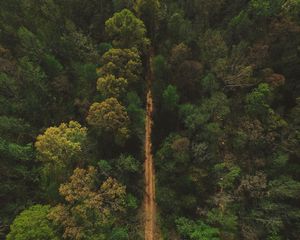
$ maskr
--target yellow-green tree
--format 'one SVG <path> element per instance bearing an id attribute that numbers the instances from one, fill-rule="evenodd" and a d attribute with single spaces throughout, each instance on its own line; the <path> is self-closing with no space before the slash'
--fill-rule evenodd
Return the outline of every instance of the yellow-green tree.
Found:
<path id="1" fill-rule="evenodd" d="M 74 121 L 70 121 L 69 123 L 63 123 L 56 127 L 51 127 L 47 129 L 44 133 L 38 136 L 36 141 L 35 146 L 37 150 L 37 156 L 38 160 L 42 162 L 42 170 L 46 186 L 47 185 L 51 184 L 54 188 L 66 178 L 67 172 L 73 169 L 76 165 L 80 164 L 80 160 L 82 159 L 83 149 L 83 144 L 86 138 L 87 130 L 86 128 L 81 126 L 78 122 Z"/>
<path id="2" fill-rule="evenodd" d="M 112 39 L 112 43 L 114 47 L 119 48 L 136 48 L 140 50 L 145 50 L 149 45 L 149 39 L 146 38 L 146 29 L 144 23 L 139 19 L 128 9 L 125 9 L 120 12 L 115 13 L 112 18 L 108 19 L 105 24 L 106 34 Z"/>
<path id="3" fill-rule="evenodd" d="M 121 213 L 125 211 L 125 199 L 126 191 L 125 187 L 116 180 L 110 177 L 101 184 L 97 184 L 97 170 L 93 167 L 89 167 L 87 170 L 78 168 L 74 170 L 69 182 L 61 185 L 59 189 L 60 195 L 64 198 L 65 202 L 54 207 L 48 217 L 55 222 L 54 223 L 62 229 L 64 239 L 84 240 L 91 239 L 112 239 L 108 236 L 112 234 L 117 217 L 121 215 Z"/>
<path id="4" fill-rule="evenodd" d="M 125 139 L 129 138 L 129 123 L 130 121 L 127 113 L 125 107 L 120 104 L 116 98 L 109 98 L 104 101 L 99 103 L 97 102 L 90 107 L 89 112 L 87 117 L 87 121 L 90 125 L 95 127 L 99 129 L 104 132 L 113 133 L 118 140 Z"/>
<path id="5" fill-rule="evenodd" d="M 112 48 L 104 54 L 101 60 L 101 66 L 102 66 L 99 70 L 100 75 L 103 76 L 109 75 L 113 75 L 117 78 L 125 78 L 129 83 L 135 82 L 141 78 L 142 66 L 141 59 L 138 52 L 136 48 L 128 49 L 116 49 Z"/>
<path id="6" fill-rule="evenodd" d="M 103 77 L 100 77 L 97 81 L 97 89 L 103 96 L 108 97 L 118 97 L 125 93 L 128 83 L 128 82 L 125 78 L 119 77 L 121 78 L 117 78 L 113 75 L 107 75 Z"/>
<path id="7" fill-rule="evenodd" d="M 79 159 L 82 152 L 82 145 L 86 137 L 87 129 L 81 126 L 78 122 L 74 121 L 70 121 L 69 123 L 63 123 L 56 127 L 51 127 L 46 130 L 43 134 L 38 136 L 35 144 L 38 154 L 38 159 L 45 164 L 48 165 L 64 166 L 74 162 Z"/>

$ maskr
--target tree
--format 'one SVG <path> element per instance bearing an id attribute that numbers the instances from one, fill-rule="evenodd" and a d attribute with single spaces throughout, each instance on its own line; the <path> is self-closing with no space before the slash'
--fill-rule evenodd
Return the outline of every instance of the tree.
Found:
<path id="1" fill-rule="evenodd" d="M 39 61 L 40 57 L 44 55 L 45 51 L 45 46 L 43 46 L 43 43 L 37 38 L 35 34 L 30 31 L 26 28 L 24 27 L 20 27 L 17 33 L 20 41 L 21 52 L 22 50 L 23 54 L 28 56 L 30 60 L 36 63 Z"/>
<path id="2" fill-rule="evenodd" d="M 36 141 L 35 146 L 37 150 L 37 156 L 38 160 L 42 162 L 42 170 L 44 178 L 44 183 L 50 191 L 56 191 L 57 184 L 59 184 L 65 179 L 75 166 L 79 165 L 81 161 L 83 156 L 84 146 L 84 141 L 86 140 L 87 130 L 86 128 L 81 126 L 78 122 L 72 121 L 68 123 L 63 123 L 57 127 L 51 127 L 46 130 L 43 134 L 38 136 Z"/>
<path id="3" fill-rule="evenodd" d="M 271 1 L 269 0 L 264 0 L 260 1 L 256 0 L 251 0 L 249 4 L 249 10 L 251 13 L 256 15 L 256 17 L 265 17 L 265 18 L 269 17 L 278 13 L 281 7 L 282 3 L 282 1 L 278 0 Z"/>
<path id="4" fill-rule="evenodd" d="M 117 78 L 113 75 L 107 75 L 103 77 L 102 77 L 97 80 L 97 89 L 103 96 L 108 97 L 117 97 L 122 96 L 125 92 L 128 84 L 127 80 L 121 77 L 122 78 Z"/>
<path id="5" fill-rule="evenodd" d="M 144 23 L 139 19 L 128 9 L 125 9 L 120 12 L 114 14 L 114 16 L 106 21 L 105 24 L 106 32 L 112 41 L 113 47 L 118 48 L 136 48 L 142 51 L 146 50 L 150 42 L 146 37 L 146 29 Z"/>
<path id="6" fill-rule="evenodd" d="M 66 58 L 71 59 L 69 60 L 76 59 L 80 61 L 96 63 L 98 60 L 98 53 L 96 48 L 91 38 L 80 31 L 76 30 L 76 25 L 75 27 L 71 21 L 70 23 L 71 27 L 61 37 L 60 45 L 60 51 L 62 55 Z"/>
<path id="7" fill-rule="evenodd" d="M 181 13 L 175 12 L 176 13 L 172 14 L 168 20 L 168 31 L 172 37 L 173 42 L 188 41 L 192 39 L 193 39 L 192 25 L 190 21 L 184 18 Z"/>
<path id="8" fill-rule="evenodd" d="M 224 40 L 221 32 L 220 31 L 212 30 L 207 30 L 200 39 L 199 42 L 199 46 L 201 50 L 201 55 L 203 60 L 204 59 L 209 65 L 211 67 L 215 64 L 218 59 L 221 59 L 227 57 L 228 53 L 228 48 L 225 41 Z"/>
<path id="9" fill-rule="evenodd" d="M 218 227 L 218 229 L 220 232 L 220 238 L 223 239 L 232 239 L 236 238 L 236 234 L 238 227 L 238 219 L 236 215 L 231 211 L 227 209 L 213 208 L 215 209 L 213 209 L 207 213 L 207 222 L 212 226 Z M 226 198 L 226 196 L 221 196 Z"/>
<path id="10" fill-rule="evenodd" d="M 205 1 L 207 0 L 190 0 L 185 3 L 183 7 L 186 11 L 187 16 L 191 17 L 189 18 L 194 18 L 194 20 L 200 28 L 200 30 L 207 29 L 213 25 L 214 24 L 218 23 L 220 20 L 219 14 L 226 2 L 225 0 Z M 235 1 L 235 5 L 237 4 Z"/>
<path id="11" fill-rule="evenodd" d="M 130 122 L 131 126 L 130 128 L 133 132 L 140 140 L 144 140 L 144 136 L 145 132 L 144 133 L 145 121 L 145 110 L 143 107 L 142 102 L 139 96 L 134 92 L 128 92 L 126 98 L 126 102 L 128 115 L 131 121 Z"/>
<path id="12" fill-rule="evenodd" d="M 191 50 L 186 44 L 182 43 L 176 45 L 171 49 L 170 56 L 170 62 L 172 66 L 172 69 L 176 69 L 180 64 L 186 60 L 188 60 L 190 59 L 192 54 Z"/>
<path id="13" fill-rule="evenodd" d="M 38 177 L 38 173 L 34 170 L 38 167 L 34 161 L 35 151 L 31 143 L 26 144 L 21 142 L 15 143 L 13 139 L 16 137 L 7 133 L 14 133 L 9 129 L 5 129 L 3 125 L 10 127 L 3 123 L 3 119 L 0 119 L 1 123 L 0 151 L 0 159 L 1 163 L 0 170 L 1 173 L 0 178 L 0 205 L 2 206 L 0 210 L 1 222 L 3 233 L 0 232 L 0 237 L 9 229 L 6 229 L 14 218 L 16 213 L 21 209 L 23 209 L 27 206 L 28 202 L 33 202 L 38 191 L 38 187 L 36 185 L 36 180 Z M 19 131 L 17 136 L 21 139 L 26 136 L 22 130 L 23 126 L 18 122 L 13 123 L 13 119 L 7 119 L 11 125 L 11 127 L 15 127 L 16 131 Z"/>
<path id="14" fill-rule="evenodd" d="M 56 233 L 49 219 L 48 220 L 48 215 L 51 209 L 49 205 L 35 205 L 20 213 L 16 218 L 10 227 L 10 232 L 7 236 L 6 240 L 33 240 L 31 239 L 40 240 L 60 240 Z"/>
<path id="15" fill-rule="evenodd" d="M 119 103 L 117 99 L 113 98 L 109 98 L 104 101 L 100 103 L 95 103 L 91 106 L 87 117 L 87 121 L 90 125 L 95 127 L 104 132 L 114 133 L 116 137 L 122 139 L 127 139 L 129 136 L 129 123 L 130 123 L 128 115 L 125 108 Z"/>
<path id="16" fill-rule="evenodd" d="M 213 73 L 208 73 L 201 81 L 201 85 L 203 92 L 210 94 L 212 94 L 219 89 L 220 85 Z"/>
<path id="17" fill-rule="evenodd" d="M 147 28 L 152 39 L 153 39 L 155 32 L 158 28 L 158 24 L 160 11 L 161 5 L 160 0 L 136 0 L 135 3 L 134 8 L 140 18 L 144 21 Z"/>
<path id="18" fill-rule="evenodd" d="M 47 74 L 48 75 L 52 77 L 56 77 L 57 76 L 62 72 L 63 68 L 63 67 L 59 61 L 52 55 L 46 54 L 43 59 L 43 64 L 42 64 Z"/>
<path id="19" fill-rule="evenodd" d="M 159 82 L 159 80 L 162 81 L 166 78 L 168 72 L 168 68 L 166 59 L 161 55 L 156 55 L 152 60 L 152 64 L 154 71 L 155 77 Z"/>
<path id="20" fill-rule="evenodd" d="M 246 104 L 247 111 L 255 115 L 266 117 L 269 113 L 271 110 L 270 105 L 269 107 L 268 101 L 270 98 L 271 94 L 271 90 L 268 84 L 264 83 L 262 83 L 255 89 L 246 97 L 246 101 L 247 105 Z"/>
<path id="21" fill-rule="evenodd" d="M 163 105 L 166 110 L 173 111 L 178 107 L 179 99 L 180 98 L 177 92 L 177 88 L 172 85 L 168 85 L 168 87 L 164 90 L 163 95 Z"/>
<path id="22" fill-rule="evenodd" d="M 49 100 L 49 86 L 47 83 L 47 76 L 40 66 L 36 63 L 32 61 L 26 56 L 19 60 L 19 71 L 23 80 L 21 85 L 22 89 L 20 93 L 21 97 L 24 101 L 24 105 L 22 108 L 23 115 L 33 123 L 36 124 L 41 124 L 41 120 L 40 117 L 43 112 L 47 117 L 48 109 L 47 112 L 45 110 Z"/>
<path id="23" fill-rule="evenodd" d="M 134 0 L 114 0 L 112 1 L 113 3 L 114 9 L 115 11 L 119 11 L 125 8 L 130 9 L 132 9 Z"/>
<path id="24" fill-rule="evenodd" d="M 80 158 L 83 151 L 83 144 L 86 137 L 87 129 L 81 126 L 78 122 L 70 121 L 68 124 L 64 123 L 57 127 L 51 127 L 46 130 L 43 134 L 38 136 L 36 141 L 35 146 L 38 152 L 38 157 L 45 165 L 60 166 L 64 166 L 69 165 L 76 162 Z"/>
<path id="25" fill-rule="evenodd" d="M 175 72 L 174 83 L 177 87 L 177 89 L 181 91 L 181 96 L 187 100 L 187 98 L 195 99 L 199 94 L 198 87 L 200 84 L 201 79 L 203 75 L 204 69 L 204 65 L 200 62 L 193 60 L 185 60 L 176 68 Z"/>
<path id="26" fill-rule="evenodd" d="M 172 133 L 164 141 L 162 145 L 159 149 L 155 157 L 156 161 L 156 172 L 158 181 L 157 184 L 157 194 L 156 198 L 158 203 L 162 210 L 162 214 L 166 216 L 166 222 L 174 224 L 174 220 L 180 215 L 193 209 L 197 204 L 197 193 L 194 191 L 190 192 L 188 189 L 194 189 L 195 186 L 193 181 L 193 177 L 191 173 L 190 165 L 192 165 L 189 151 L 190 145 L 190 141 L 187 137 Z M 182 176 L 179 178 L 175 176 Z"/>
<path id="27" fill-rule="evenodd" d="M 182 237 L 187 237 L 187 239 L 194 240 L 219 240 L 219 231 L 216 227 L 211 227 L 203 222 L 204 221 L 199 220 L 196 222 L 193 221 L 185 218 L 180 218 L 176 220 L 176 225 L 179 232 Z"/>
<path id="28" fill-rule="evenodd" d="M 125 210 L 125 187 L 112 178 L 108 178 L 99 185 L 96 168 L 90 167 L 87 169 L 76 168 L 73 174 L 70 178 L 69 182 L 61 185 L 59 189 L 60 195 L 64 198 L 65 202 L 64 204 L 59 204 L 52 209 L 49 215 L 49 218 L 54 221 L 55 224 L 62 229 L 64 239 L 84 240 L 93 239 L 110 239 L 109 236 L 116 234 L 115 227 L 116 222 L 119 217 Z"/>
<path id="29" fill-rule="evenodd" d="M 202 102 L 201 106 L 196 106 L 189 104 L 185 104 L 180 106 L 180 113 L 184 120 L 185 125 L 189 130 L 193 132 L 202 127 L 209 127 L 209 124 L 217 123 L 222 122 L 225 118 L 230 112 L 229 103 L 226 95 L 221 92 L 216 92 L 210 98 L 206 99 Z M 214 125 L 210 125 L 211 127 Z M 206 129 L 209 130 L 209 128 Z"/>
<path id="30" fill-rule="evenodd" d="M 116 49 L 112 48 L 103 55 L 101 61 L 101 66 L 99 70 L 100 75 L 103 77 L 107 75 L 113 75 L 117 78 L 123 78 L 127 80 L 129 84 L 136 82 L 141 79 L 142 66 L 141 59 L 138 52 L 135 48 L 129 49 Z"/>

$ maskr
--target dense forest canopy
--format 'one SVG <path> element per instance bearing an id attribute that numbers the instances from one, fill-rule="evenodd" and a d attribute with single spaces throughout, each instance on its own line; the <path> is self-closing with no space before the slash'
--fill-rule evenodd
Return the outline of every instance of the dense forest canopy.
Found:
<path id="1" fill-rule="evenodd" d="M 143 220 L 144 216 L 143 199 L 145 195 L 144 162 L 146 116 L 153 118 L 152 147 L 155 174 L 157 217 L 157 233 L 155 239 L 176 240 L 298 240 L 300 232 L 300 0 L 7 0 L 0 3 L 0 239 L 15 240 L 118 240 L 145 239 Z M 145 99 L 150 88 L 153 96 L 153 114 L 148 116 L 149 105 Z M 149 74 L 153 75 L 149 84 Z"/>

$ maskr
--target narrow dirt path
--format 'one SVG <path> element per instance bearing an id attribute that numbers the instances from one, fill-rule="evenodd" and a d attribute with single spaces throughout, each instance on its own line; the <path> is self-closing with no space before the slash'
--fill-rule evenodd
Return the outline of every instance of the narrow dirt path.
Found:
<path id="1" fill-rule="evenodd" d="M 145 240 L 157 240 L 156 225 L 156 214 L 155 193 L 155 174 L 153 161 L 152 148 L 152 140 L 151 140 L 153 120 L 152 121 L 153 109 L 153 101 L 151 88 L 153 80 L 153 71 L 152 67 L 151 60 L 153 56 L 153 50 L 151 50 L 148 58 L 147 75 L 147 81 L 148 87 L 147 96 L 147 100 L 145 128 L 145 161 L 144 165 L 145 175 L 145 194 L 144 198 L 145 212 Z"/>

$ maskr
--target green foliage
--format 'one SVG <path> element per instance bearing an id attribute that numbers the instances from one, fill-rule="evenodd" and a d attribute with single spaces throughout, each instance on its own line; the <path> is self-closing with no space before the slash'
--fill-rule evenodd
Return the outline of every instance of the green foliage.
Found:
<path id="1" fill-rule="evenodd" d="M 73 159 L 80 159 L 80 155 L 83 151 L 82 147 L 86 137 L 87 129 L 81 126 L 78 122 L 71 121 L 67 124 L 63 123 L 58 127 L 51 127 L 47 129 L 43 135 L 39 135 L 35 144 L 35 146 L 37 149 L 40 161 L 44 162 L 46 164 L 54 165 L 57 167 L 70 164 L 76 160 Z"/>
<path id="2" fill-rule="evenodd" d="M 215 76 L 211 73 L 210 73 L 204 77 L 201 81 L 201 85 L 202 87 L 204 92 L 212 94 L 210 93 L 212 93 L 219 89 L 219 85 L 220 85 Z"/>
<path id="3" fill-rule="evenodd" d="M 232 233 L 234 234 L 236 232 L 238 224 L 237 220 L 238 220 L 237 216 L 228 211 L 224 213 L 222 212 L 218 209 L 214 209 L 210 211 L 209 211 L 207 215 L 208 223 L 209 223 L 214 226 L 218 226 L 220 231 L 223 232 L 228 233 Z"/>
<path id="4" fill-rule="evenodd" d="M 190 131 L 194 131 L 198 129 L 205 124 L 210 120 L 217 121 L 222 121 L 230 112 L 228 105 L 228 101 L 225 95 L 220 92 L 216 92 L 210 99 L 206 99 L 199 107 L 188 104 L 182 105 L 180 108 L 180 113 L 184 120 L 185 125 Z M 215 124 L 207 126 L 207 130 L 215 131 L 213 129 L 217 127 Z"/>
<path id="5" fill-rule="evenodd" d="M 295 180 L 288 176 L 281 176 L 281 177 L 277 179 L 272 181 L 269 183 L 270 191 L 270 195 L 272 198 L 279 199 L 299 199 L 300 194 L 300 182 Z"/>
<path id="6" fill-rule="evenodd" d="M 286 2 L 282 5 L 282 9 L 285 14 L 289 17 L 293 17 L 294 18 L 299 19 L 297 15 L 298 11 L 299 13 L 300 2 L 297 0 L 287 0 L 289 1 L 284 1 Z"/>
<path id="7" fill-rule="evenodd" d="M 158 55 L 156 56 L 155 56 L 152 63 L 153 65 L 155 77 L 158 79 L 163 79 L 165 76 L 167 72 L 167 68 L 168 69 L 166 60 L 162 55 Z"/>
<path id="8" fill-rule="evenodd" d="M 271 92 L 271 91 L 268 84 L 262 83 L 255 89 L 246 97 L 246 107 L 248 112 L 254 114 L 260 115 L 261 116 L 265 116 L 269 113 L 270 109 L 270 107 L 268 104 L 268 100 L 270 96 Z"/>
<path id="9" fill-rule="evenodd" d="M 108 97 L 118 97 L 124 94 L 125 91 L 128 84 L 127 80 L 123 78 L 116 78 L 115 76 L 111 75 L 106 75 L 106 76 L 99 78 L 97 82 L 97 89 L 103 96 Z"/>
<path id="10" fill-rule="evenodd" d="M 130 9 L 132 9 L 133 5 L 133 0 L 113 0 L 112 3 L 113 1 L 113 5 L 114 9 L 116 12 L 121 10 L 125 8 Z"/>
<path id="11" fill-rule="evenodd" d="M 134 173 L 138 172 L 140 168 L 140 164 L 139 163 L 134 157 L 130 156 L 121 155 L 119 159 L 118 160 L 117 167 L 119 170 L 120 171 L 125 171 L 129 172 Z"/>
<path id="12" fill-rule="evenodd" d="M 38 160 L 42 163 L 42 185 L 48 192 L 51 197 L 58 197 L 54 195 L 57 193 L 55 188 L 66 179 L 75 166 L 82 161 L 83 152 L 84 148 L 84 143 L 86 139 L 87 129 L 81 126 L 78 122 L 71 121 L 67 124 L 63 123 L 57 127 L 51 127 L 46 130 L 44 134 L 38 136 L 35 145 L 37 152 L 37 156 Z"/>
<path id="13" fill-rule="evenodd" d="M 127 109 L 128 115 L 131 120 L 131 123 L 130 121 L 132 131 L 135 133 L 140 140 L 144 139 L 144 129 L 145 115 L 145 111 L 142 105 L 142 103 L 140 97 L 134 92 L 128 92 L 126 98 Z"/>
<path id="14" fill-rule="evenodd" d="M 24 120 L 6 116 L 0 116 L 0 131 L 2 136 L 10 137 L 12 138 L 16 136 L 18 136 L 27 132 L 30 130 L 30 125 L 24 121 Z"/>
<path id="15" fill-rule="evenodd" d="M 261 1 L 255 0 L 251 0 L 249 4 L 250 6 L 250 11 L 256 15 L 259 16 L 265 17 L 269 17 L 275 15 L 280 9 L 283 2 L 282 0 L 272 0 L 274 1 L 266 0 Z"/>
<path id="16" fill-rule="evenodd" d="M 112 233 L 109 239 L 112 240 L 127 240 L 129 239 L 128 236 L 129 238 L 128 234 L 128 230 L 124 228 L 114 228 L 112 231 Z"/>
<path id="17" fill-rule="evenodd" d="M 116 48 L 136 48 L 142 51 L 146 50 L 150 42 L 146 37 L 146 29 L 144 24 L 141 20 L 134 16 L 132 12 L 127 9 L 125 9 L 118 13 L 115 13 L 113 17 L 107 20 L 105 24 L 106 32 L 112 41 L 113 46 Z"/>
<path id="18" fill-rule="evenodd" d="M 163 95 L 163 104 L 165 109 L 171 111 L 173 111 L 178 107 L 179 99 L 180 98 L 177 92 L 176 86 L 168 85 L 166 89 L 164 90 Z"/>
<path id="19" fill-rule="evenodd" d="M 53 227 L 47 217 L 50 211 L 50 206 L 46 205 L 35 205 L 25 210 L 18 215 L 10 227 L 10 232 L 7 236 L 6 240 L 30 240 L 34 239 L 39 240 L 58 240 L 59 238 L 55 232 Z"/>
<path id="20" fill-rule="evenodd" d="M 113 75 L 117 78 L 124 78 L 130 83 L 136 82 L 140 80 L 141 70 L 142 65 L 140 57 L 137 50 L 135 48 L 131 49 L 116 49 L 112 48 L 103 55 L 101 61 L 101 66 L 99 72 L 101 76 L 109 75 Z"/>
<path id="21" fill-rule="evenodd" d="M 168 30 L 171 36 L 173 41 L 180 42 L 187 41 L 193 38 L 193 36 L 190 36 L 193 34 L 192 29 L 191 22 L 183 17 L 182 14 L 182 13 L 175 12 L 168 20 Z"/>
<path id="22" fill-rule="evenodd" d="M 222 36 L 222 33 L 219 31 L 207 30 L 204 34 L 199 40 L 199 46 L 201 50 L 201 54 L 202 58 L 206 60 L 210 65 L 211 66 L 213 66 L 219 58 L 220 59 L 225 58 L 228 54 L 228 48 Z"/>
<path id="23" fill-rule="evenodd" d="M 91 62 L 95 63 L 98 59 L 98 54 L 95 46 L 91 38 L 83 33 L 79 31 L 76 31 L 76 28 L 72 27 L 71 30 L 61 36 L 61 40 L 60 45 L 63 55 L 71 60 L 75 57 L 78 61 Z"/>
<path id="24" fill-rule="evenodd" d="M 102 55 L 113 47 L 112 46 L 110 43 L 102 42 L 104 43 L 100 43 L 98 47 L 99 51 L 99 54 Z"/>
<path id="25" fill-rule="evenodd" d="M 1 114 L 12 113 L 17 110 L 17 106 L 11 102 L 10 107 L 10 109 L 7 104 L 8 103 L 8 99 L 12 96 L 17 96 L 19 92 L 19 87 L 16 83 L 15 79 L 11 77 L 4 73 L 0 73 L 0 89 L 1 95 L 0 100 L 1 104 L 3 107 L 1 110 Z"/>
<path id="26" fill-rule="evenodd" d="M 54 77 L 60 74 L 63 69 L 63 67 L 59 61 L 52 55 L 47 55 L 49 54 L 45 55 L 45 56 L 43 60 L 43 64 L 45 69 L 45 71 L 49 76 Z"/>
<path id="27" fill-rule="evenodd" d="M 133 7 L 134 9 L 141 18 L 144 21 L 148 31 L 149 31 L 149 35 L 153 37 L 155 33 L 154 31 L 157 29 L 157 24 L 159 21 L 161 10 L 161 1 L 159 0 L 136 0 L 134 5 Z"/>
<path id="28" fill-rule="evenodd" d="M 176 223 L 178 230 L 182 237 L 193 240 L 216 240 L 220 239 L 219 236 L 219 231 L 218 229 L 205 224 L 203 221 L 199 220 L 196 222 L 189 220 L 185 218 L 179 218 L 176 222 Z"/>
<path id="29" fill-rule="evenodd" d="M 109 98 L 104 101 L 100 103 L 95 103 L 91 106 L 87 117 L 87 121 L 90 125 L 95 127 L 101 131 L 113 133 L 119 141 L 129 138 L 129 123 L 130 123 L 128 115 L 125 108 L 119 103 L 117 99 L 113 98 Z"/>
<path id="30" fill-rule="evenodd" d="M 35 34 L 30 31 L 26 28 L 24 27 L 20 27 L 17 33 L 20 41 L 20 46 L 22 50 L 23 54 L 28 56 L 30 60 L 35 61 L 33 62 L 38 62 L 41 55 L 42 56 L 43 55 L 45 50 L 43 45 L 36 36 Z"/>
<path id="31" fill-rule="evenodd" d="M 216 165 L 215 166 L 215 170 L 221 174 L 221 176 L 220 180 L 218 183 L 218 184 L 223 190 L 232 189 L 236 180 L 240 175 L 241 173 L 241 169 L 237 166 L 232 165 L 232 164 L 221 163 Z M 223 172 L 226 172 L 222 174 L 221 173 Z"/>

